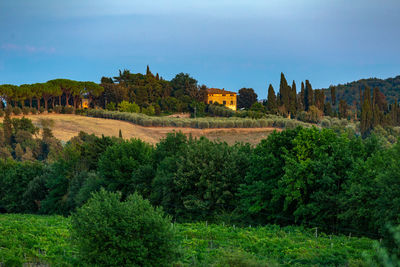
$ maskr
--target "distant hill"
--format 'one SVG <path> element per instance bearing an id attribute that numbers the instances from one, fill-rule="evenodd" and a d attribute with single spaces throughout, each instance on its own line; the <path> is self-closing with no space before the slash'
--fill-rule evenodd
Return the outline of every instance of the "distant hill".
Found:
<path id="1" fill-rule="evenodd" d="M 324 89 L 327 101 L 331 101 L 330 88 L 335 86 L 336 90 L 336 98 L 338 103 L 340 99 L 344 99 L 348 104 L 352 105 L 354 100 L 359 104 L 360 96 L 359 91 L 360 87 L 364 92 L 364 89 L 367 85 L 371 90 L 377 86 L 386 97 L 388 103 L 393 103 L 396 99 L 400 101 L 400 76 L 396 76 L 398 77 L 385 79 L 386 80 L 375 78 L 363 79 L 345 84 L 341 84 L 334 86 L 332 86 L 328 89 Z"/>

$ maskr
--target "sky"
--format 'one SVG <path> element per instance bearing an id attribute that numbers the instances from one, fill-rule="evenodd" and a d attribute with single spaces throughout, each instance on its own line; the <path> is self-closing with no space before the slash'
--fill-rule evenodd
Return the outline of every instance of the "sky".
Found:
<path id="1" fill-rule="evenodd" d="M 20 84 L 42 82 L 56 78 L 67 78 L 77 80 L 99 82 L 102 76 L 112 77 L 118 75 L 118 70 L 127 69 L 135 73 L 144 73 L 148 64 L 153 73 L 158 73 L 165 79 L 171 79 L 179 72 L 188 73 L 202 85 L 236 91 L 243 87 L 253 88 L 261 99 L 266 98 L 268 85 L 272 84 L 276 91 L 279 87 L 280 73 L 284 73 L 289 83 L 295 80 L 299 89 L 301 81 L 309 79 L 314 88 L 326 88 L 332 85 L 370 77 L 385 78 L 400 75 L 400 0 L 194 0 L 155 0 L 147 1 L 125 0 L 71 0 L 65 1 L 43 0 L 0 0 L 0 83 Z"/>

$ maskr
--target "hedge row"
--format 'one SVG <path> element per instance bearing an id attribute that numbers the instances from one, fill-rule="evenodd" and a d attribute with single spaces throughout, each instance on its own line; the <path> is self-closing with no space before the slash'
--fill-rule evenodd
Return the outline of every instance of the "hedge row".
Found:
<path id="1" fill-rule="evenodd" d="M 294 128 L 298 126 L 307 126 L 309 124 L 298 121 L 284 118 L 276 116 L 272 116 L 264 119 L 236 118 L 235 117 L 229 118 L 182 118 L 160 117 L 153 117 L 138 113 L 131 113 L 96 109 L 91 110 L 87 110 L 86 115 L 90 117 L 94 117 L 126 121 L 143 126 L 148 127 L 152 126 L 159 127 L 184 127 L 204 129 L 211 128 L 256 128 L 269 127 L 290 128 Z"/>

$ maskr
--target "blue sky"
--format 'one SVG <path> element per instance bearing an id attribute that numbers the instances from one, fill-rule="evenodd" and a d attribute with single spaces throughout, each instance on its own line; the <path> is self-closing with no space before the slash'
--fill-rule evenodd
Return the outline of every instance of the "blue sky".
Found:
<path id="1" fill-rule="evenodd" d="M 386 78 L 400 75 L 400 0 L 249 0 L 245 1 L 233 0 L 155 0 L 147 1 L 125 0 L 71 0 L 65 1 L 43 0 L 1 0 L 0 5 L 0 83 L 11 83 L 16 84 L 41 82 L 56 78 L 99 81 L 102 76 L 116 76 L 119 69 L 128 69 L 134 72 L 144 72 L 148 63 L 153 72 L 157 72 L 166 79 L 170 79 L 180 72 L 189 73 L 203 85 L 236 91 L 243 87 L 253 87 L 262 99 L 266 97 L 268 84 L 272 83 L 275 89 L 279 86 L 280 72 L 284 72 L 289 82 L 294 80 L 299 84 L 302 80 L 309 79 L 315 89 L 368 77 Z"/>

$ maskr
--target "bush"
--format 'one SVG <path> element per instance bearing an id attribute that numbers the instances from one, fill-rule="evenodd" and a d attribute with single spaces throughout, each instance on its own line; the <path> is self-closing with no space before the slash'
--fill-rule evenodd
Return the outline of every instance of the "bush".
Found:
<path id="1" fill-rule="evenodd" d="M 0 117 L 3 117 L 5 114 L 4 110 L 0 109 Z"/>
<path id="2" fill-rule="evenodd" d="M 39 109 L 39 113 L 44 113 L 46 111 L 44 107 L 40 107 Z"/>
<path id="3" fill-rule="evenodd" d="M 65 114 L 73 114 L 74 112 L 74 108 L 70 106 L 64 106 L 62 112 Z"/>
<path id="4" fill-rule="evenodd" d="M 81 261 L 89 265 L 104 266 L 170 266 L 175 259 L 177 255 L 176 251 L 175 232 L 172 226 L 170 218 L 165 216 L 161 209 L 152 207 L 148 200 L 145 200 L 136 193 L 128 197 L 125 201 L 121 201 L 121 194 L 108 192 L 103 189 L 99 192 L 93 194 L 91 199 L 72 216 L 72 230 L 71 234 L 79 249 Z"/>
<path id="5" fill-rule="evenodd" d="M 118 106 L 119 111 L 124 112 L 136 113 L 140 112 L 140 107 L 135 103 L 130 103 L 127 101 L 122 101 Z"/>
<path id="6" fill-rule="evenodd" d="M 113 102 L 108 103 L 106 105 L 106 109 L 111 111 L 115 111 L 116 109 L 116 104 Z"/>
<path id="7" fill-rule="evenodd" d="M 12 110 L 15 116 L 16 115 L 19 115 L 23 112 L 22 111 L 19 107 L 14 107 Z"/>
<path id="8" fill-rule="evenodd" d="M 61 106 L 58 105 L 54 107 L 53 110 L 55 113 L 61 113 L 62 111 L 62 106 Z"/>
<path id="9" fill-rule="evenodd" d="M 37 112 L 38 112 L 36 108 L 30 108 L 30 112 L 33 114 L 37 114 Z"/>
<path id="10" fill-rule="evenodd" d="M 30 108 L 28 107 L 24 107 L 22 108 L 22 112 L 24 115 L 28 115 L 30 112 Z"/>

